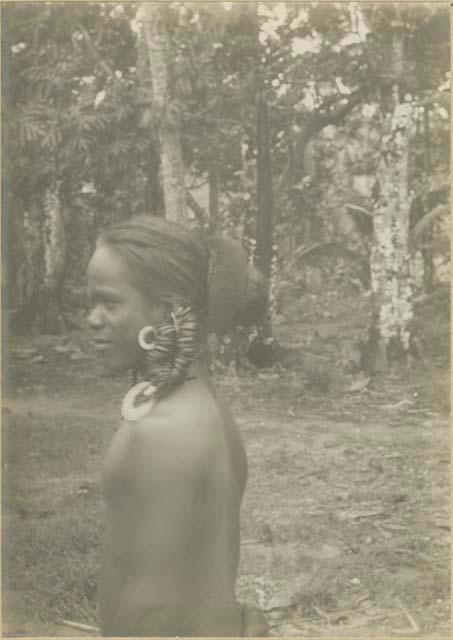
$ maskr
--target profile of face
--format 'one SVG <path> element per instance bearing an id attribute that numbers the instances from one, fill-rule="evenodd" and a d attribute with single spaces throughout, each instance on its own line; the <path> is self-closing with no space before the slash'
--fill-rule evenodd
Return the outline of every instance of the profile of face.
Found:
<path id="1" fill-rule="evenodd" d="M 127 263 L 109 246 L 100 244 L 91 257 L 87 270 L 88 298 L 90 305 L 90 311 L 88 317 L 88 324 L 95 348 L 101 357 L 104 365 L 109 371 L 116 372 L 125 371 L 134 367 L 143 353 L 138 343 L 138 333 L 144 326 L 157 323 L 161 310 L 158 305 L 153 304 L 134 286 Z"/>

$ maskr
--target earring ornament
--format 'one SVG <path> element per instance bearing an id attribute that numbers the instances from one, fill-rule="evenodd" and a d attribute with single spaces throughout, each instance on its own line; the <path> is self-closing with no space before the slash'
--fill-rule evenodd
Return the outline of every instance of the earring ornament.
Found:
<path id="1" fill-rule="evenodd" d="M 138 342 L 141 348 L 147 351 L 151 351 L 154 349 L 156 340 L 156 333 L 154 327 L 149 325 L 144 327 L 139 331 L 138 338 Z M 151 333 L 152 335 L 152 341 L 148 342 L 147 339 Z"/>
<path id="2" fill-rule="evenodd" d="M 153 396 L 157 388 L 153 385 L 146 381 L 142 381 L 131 387 L 122 400 L 121 413 L 123 420 L 130 422 L 136 422 L 146 415 L 152 408 L 154 406 L 155 400 Z"/>
<path id="3" fill-rule="evenodd" d="M 177 316 L 175 312 L 171 312 L 171 314 L 170 314 L 172 319 L 176 335 L 177 334 L 179 333 L 179 322 L 177 318 Z"/>
<path id="4" fill-rule="evenodd" d="M 150 325 L 144 326 L 138 333 L 138 343 L 142 350 L 141 359 L 131 374 L 130 381 L 131 387 L 124 397 L 121 408 L 122 417 L 125 421 L 132 422 L 139 421 L 148 414 L 159 400 L 181 384 L 186 379 L 189 368 L 196 359 L 200 349 L 197 344 L 197 322 L 196 317 L 190 307 L 180 307 L 170 314 L 168 320 L 156 328 Z"/>

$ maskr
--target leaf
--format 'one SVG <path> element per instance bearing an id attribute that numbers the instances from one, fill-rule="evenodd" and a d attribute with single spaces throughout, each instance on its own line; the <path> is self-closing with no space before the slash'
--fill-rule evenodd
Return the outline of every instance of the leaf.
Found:
<path id="1" fill-rule="evenodd" d="M 58 144 L 57 140 L 58 138 L 57 131 L 54 129 L 50 129 L 43 139 L 42 142 L 42 146 L 46 149 L 50 151 L 54 151 Z"/>
<path id="2" fill-rule="evenodd" d="M 361 256 L 357 253 L 343 246 L 337 242 L 322 242 L 309 247 L 301 246 L 293 254 L 291 258 L 286 265 L 282 268 L 281 273 L 284 273 L 290 270 L 295 264 L 301 260 L 307 260 L 318 257 L 331 257 L 333 252 L 336 252 L 343 257 L 346 257 L 353 260 L 361 259 Z"/>
<path id="3" fill-rule="evenodd" d="M 345 389 L 345 393 L 351 393 L 360 392 L 364 390 L 368 385 L 371 380 L 371 377 L 361 377 L 352 383 L 349 387 Z"/>
<path id="4" fill-rule="evenodd" d="M 448 210 L 447 206 L 440 203 L 439 205 L 423 216 L 417 223 L 413 228 L 411 234 L 411 238 L 412 242 L 416 242 L 422 233 L 438 216 L 447 214 Z"/>
<path id="5" fill-rule="evenodd" d="M 104 100 L 106 96 L 106 92 L 107 91 L 103 90 L 99 92 L 98 92 L 95 98 L 94 103 L 94 107 L 96 108 L 100 107 L 99 106 Z"/>
<path id="6" fill-rule="evenodd" d="M 346 207 L 351 210 L 356 212 L 361 213 L 369 217 L 373 217 L 373 213 L 370 211 L 360 206 L 348 203 L 346 203 Z"/>
<path id="7" fill-rule="evenodd" d="M 90 140 L 82 136 L 80 137 L 79 137 L 74 140 L 74 144 L 75 150 L 80 152 L 84 154 L 88 154 L 90 150 Z"/>

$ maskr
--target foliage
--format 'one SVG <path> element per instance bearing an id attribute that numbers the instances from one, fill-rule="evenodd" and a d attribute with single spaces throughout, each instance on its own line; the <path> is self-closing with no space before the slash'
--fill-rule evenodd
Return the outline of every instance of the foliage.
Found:
<path id="1" fill-rule="evenodd" d="M 357 229 L 361 217 L 352 217 L 347 205 L 371 209 L 377 149 L 384 115 L 375 105 L 385 105 L 393 80 L 385 74 L 392 7 L 378 5 L 274 3 L 261 4 L 233 3 L 226 8 L 208 3 L 169 3 L 164 14 L 173 54 L 169 57 L 171 98 L 164 116 L 182 118 L 182 146 L 189 190 L 200 221 L 207 227 L 210 210 L 219 212 L 218 226 L 240 238 L 247 224 L 253 236 L 257 204 L 256 181 L 256 98 L 261 89 L 268 106 L 275 206 L 274 234 L 282 266 L 298 248 L 331 241 L 343 243 L 363 261 L 369 250 L 367 236 Z M 3 8 L 3 26 L 5 145 L 7 193 L 11 215 L 18 218 L 54 176 L 60 180 L 70 244 L 68 273 L 75 282 L 81 280 L 85 261 L 99 226 L 150 208 L 158 167 L 157 126 L 164 115 L 153 107 L 147 71 L 140 44 L 140 13 L 138 5 L 97 3 L 44 5 L 16 3 Z M 405 73 L 406 90 L 415 115 L 416 136 L 411 155 L 411 184 L 415 196 L 447 183 L 449 105 L 446 81 L 448 68 L 448 14 L 438 6 L 407 5 L 402 14 L 409 63 Z M 344 255 L 337 267 L 345 264 Z"/>

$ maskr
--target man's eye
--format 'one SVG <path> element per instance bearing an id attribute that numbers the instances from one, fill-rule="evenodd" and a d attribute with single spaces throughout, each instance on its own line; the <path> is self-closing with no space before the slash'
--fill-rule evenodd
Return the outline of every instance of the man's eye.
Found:
<path id="1" fill-rule="evenodd" d="M 103 305 L 106 310 L 111 311 L 115 310 L 117 308 L 118 304 L 118 302 L 114 301 L 104 301 Z"/>

